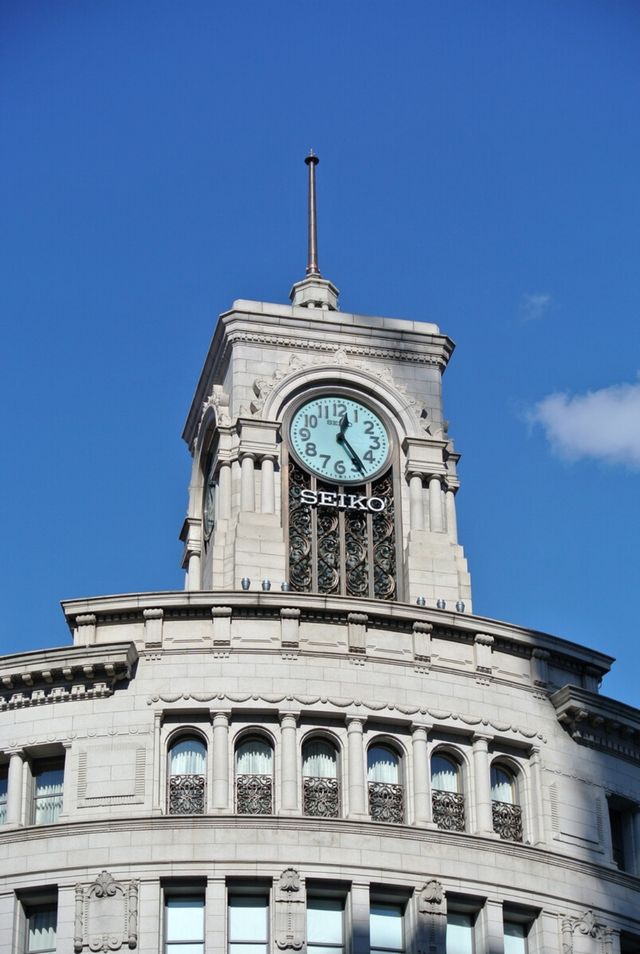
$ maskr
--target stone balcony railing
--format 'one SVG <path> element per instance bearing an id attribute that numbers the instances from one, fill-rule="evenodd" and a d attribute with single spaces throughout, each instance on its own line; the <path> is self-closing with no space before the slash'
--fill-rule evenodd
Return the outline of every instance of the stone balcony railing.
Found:
<path id="1" fill-rule="evenodd" d="M 465 832 L 465 802 L 464 795 L 445 791 L 432 791 L 433 821 L 441 830 Z"/>
<path id="2" fill-rule="evenodd" d="M 169 813 L 173 815 L 181 815 L 204 814 L 206 789 L 205 776 L 193 774 L 173 775 L 169 781 Z"/>
<path id="3" fill-rule="evenodd" d="M 340 817 L 340 794 L 338 780 L 334 778 L 320 777 L 303 777 L 303 811 L 304 815 L 331 818 Z"/>
<path id="4" fill-rule="evenodd" d="M 238 775 L 236 781 L 236 810 L 238 814 L 255 815 L 269 815 L 273 813 L 273 780 L 271 776 L 263 775 Z"/>
<path id="5" fill-rule="evenodd" d="M 494 800 L 492 804 L 493 828 L 495 832 L 499 835 L 501 839 L 522 842 L 523 840 L 522 815 L 521 806 Z"/>
<path id="6" fill-rule="evenodd" d="M 369 810 L 372 821 L 397 823 L 402 824 L 404 820 L 404 789 L 402 785 L 378 782 L 368 782 L 369 798 Z"/>

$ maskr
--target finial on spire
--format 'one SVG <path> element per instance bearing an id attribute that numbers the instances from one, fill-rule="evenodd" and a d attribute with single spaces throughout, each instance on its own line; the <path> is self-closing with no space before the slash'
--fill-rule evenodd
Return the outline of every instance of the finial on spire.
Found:
<path id="1" fill-rule="evenodd" d="M 308 257 L 305 278 L 293 285 L 290 294 L 290 299 L 295 307 L 303 307 L 311 309 L 337 310 L 339 290 L 331 282 L 321 276 L 318 264 L 317 235 L 316 194 L 315 168 L 320 161 L 311 148 L 309 153 L 305 158 L 305 163 L 308 167 Z"/>
<path id="2" fill-rule="evenodd" d="M 315 172 L 315 167 L 319 163 L 319 159 L 314 153 L 311 148 L 308 155 L 304 160 L 308 167 L 308 259 L 306 269 L 306 275 L 320 276 L 318 264 L 317 247 L 317 226 L 316 203 Z"/>

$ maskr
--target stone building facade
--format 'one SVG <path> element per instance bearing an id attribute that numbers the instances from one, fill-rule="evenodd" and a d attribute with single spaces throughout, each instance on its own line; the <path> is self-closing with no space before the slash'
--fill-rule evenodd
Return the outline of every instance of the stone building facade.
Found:
<path id="1" fill-rule="evenodd" d="M 314 271 L 292 290 L 292 306 L 238 300 L 219 318 L 183 433 L 193 458 L 184 541 L 185 590 L 64 601 L 73 645 L 2 658 L 0 709 L 0 950 L 13 954 L 132 951 L 142 954 L 257 954 L 308 950 L 310 954 L 629 954 L 640 951 L 640 717 L 637 711 L 598 694 L 612 658 L 563 639 L 473 615 L 469 572 L 456 530 L 457 455 L 443 416 L 441 380 L 454 345 L 434 324 L 347 314 L 337 310 L 337 289 Z"/>

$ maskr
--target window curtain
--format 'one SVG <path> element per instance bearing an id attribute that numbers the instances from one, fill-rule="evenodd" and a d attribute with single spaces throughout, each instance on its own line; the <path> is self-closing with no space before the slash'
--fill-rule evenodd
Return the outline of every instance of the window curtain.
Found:
<path id="1" fill-rule="evenodd" d="M 510 773 L 498 766 L 491 766 L 491 792 L 493 800 L 513 804 L 515 803 L 514 783 Z"/>
<path id="2" fill-rule="evenodd" d="M 336 750 L 330 743 L 320 740 L 314 740 L 307 743 L 304 747 L 303 770 L 303 776 L 307 777 L 324 778 L 335 778 L 337 773 L 337 765 Z"/>
<path id="3" fill-rule="evenodd" d="M 55 952 L 56 946 L 57 910 L 52 907 L 32 912 L 28 918 L 28 954 L 44 954 L 44 952 Z"/>
<path id="4" fill-rule="evenodd" d="M 368 751 L 368 780 L 371 782 L 378 782 L 390 784 L 399 784 L 399 759 L 393 752 L 386 748 L 379 746 L 373 746 Z"/>
<path id="5" fill-rule="evenodd" d="M 8 783 L 7 773 L 3 772 L 0 775 L 0 825 L 6 822 L 7 799 Z"/>
<path id="6" fill-rule="evenodd" d="M 195 739 L 182 739 L 172 746 L 170 752 L 170 775 L 206 775 L 206 747 L 202 741 Z"/>
<path id="7" fill-rule="evenodd" d="M 62 768 L 54 768 L 40 771 L 36 776 L 35 783 L 35 824 L 46 824 L 55 822 L 62 808 L 63 796 L 63 785 L 64 773 Z"/>
<path id="8" fill-rule="evenodd" d="M 242 743 L 238 747 L 236 755 L 236 770 L 238 775 L 272 775 L 272 749 L 268 743 L 254 739 Z"/>
<path id="9" fill-rule="evenodd" d="M 431 761 L 431 773 L 432 789 L 436 791 L 441 791 L 454 793 L 458 793 L 459 787 L 459 774 L 458 767 L 452 760 L 442 756 L 435 755 Z"/>

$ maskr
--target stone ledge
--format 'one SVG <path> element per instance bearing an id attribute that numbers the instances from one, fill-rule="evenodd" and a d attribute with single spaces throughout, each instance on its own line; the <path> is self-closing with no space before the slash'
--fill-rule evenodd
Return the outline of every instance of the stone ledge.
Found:
<path id="1" fill-rule="evenodd" d="M 632 707 L 573 685 L 567 685 L 552 694 L 550 700 L 554 706 L 560 724 L 564 726 L 575 742 L 606 752 L 635 763 L 640 763 L 640 712 Z"/>

